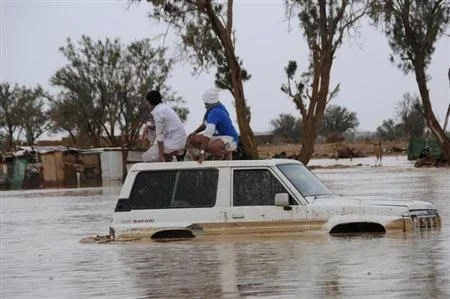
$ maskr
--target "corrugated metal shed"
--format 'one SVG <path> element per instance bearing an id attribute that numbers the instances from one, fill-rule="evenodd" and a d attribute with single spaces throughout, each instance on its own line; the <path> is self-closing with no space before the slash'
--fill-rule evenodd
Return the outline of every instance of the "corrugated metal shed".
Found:
<path id="1" fill-rule="evenodd" d="M 122 181 L 123 175 L 123 148 L 91 148 L 93 149 L 84 150 L 83 153 L 98 153 L 100 158 L 101 170 L 102 182 L 112 181 Z"/>

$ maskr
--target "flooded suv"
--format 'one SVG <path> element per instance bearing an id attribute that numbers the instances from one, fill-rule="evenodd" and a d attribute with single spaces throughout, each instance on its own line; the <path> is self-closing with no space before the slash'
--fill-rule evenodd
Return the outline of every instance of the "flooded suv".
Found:
<path id="1" fill-rule="evenodd" d="M 429 202 L 410 200 L 379 200 L 359 198 L 349 198 L 334 194 L 310 171 L 301 162 L 286 159 L 227 161 L 206 161 L 201 164 L 193 161 L 187 162 L 155 163 L 138 163 L 131 168 L 123 185 L 113 216 L 110 232 L 111 236 L 117 239 L 138 238 L 164 239 L 171 238 L 186 238 L 236 234 L 298 233 L 316 231 L 327 233 L 382 233 L 391 231 L 410 232 L 422 229 L 435 229 L 440 227 L 440 217 L 436 208 Z"/>

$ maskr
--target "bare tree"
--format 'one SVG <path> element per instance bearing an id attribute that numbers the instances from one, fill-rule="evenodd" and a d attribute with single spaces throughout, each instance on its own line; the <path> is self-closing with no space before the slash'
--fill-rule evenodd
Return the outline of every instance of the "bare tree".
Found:
<path id="1" fill-rule="evenodd" d="M 427 74 L 427 69 L 434 51 L 434 44 L 445 32 L 448 27 L 450 20 L 450 8 L 444 0 L 430 0 L 426 1 L 418 0 L 378 0 L 372 2 L 370 15 L 376 24 L 383 24 L 382 28 L 388 38 L 390 46 L 392 50 L 391 61 L 396 62 L 398 67 L 406 73 L 414 72 L 422 101 L 426 121 L 428 126 L 436 138 L 441 147 L 446 160 L 450 162 L 450 139 L 446 135 L 444 130 L 440 125 L 433 111 L 427 82 L 429 78 Z"/>
<path id="2" fill-rule="evenodd" d="M 341 46 L 345 33 L 354 28 L 356 23 L 366 13 L 366 8 L 361 1 L 354 1 L 344 0 L 340 1 L 310 0 L 286 0 L 287 9 L 289 16 L 298 15 L 300 24 L 307 42 L 310 51 L 309 58 L 309 69 L 302 74 L 299 81 L 293 80 L 297 69 L 296 61 L 290 61 L 285 69 L 287 76 L 287 83 L 280 89 L 290 96 L 301 114 L 303 125 L 303 135 L 302 146 L 299 158 L 304 164 L 308 163 L 314 151 L 314 146 L 323 118 L 326 105 L 338 93 L 339 85 L 330 92 L 330 74 L 337 49 Z"/>

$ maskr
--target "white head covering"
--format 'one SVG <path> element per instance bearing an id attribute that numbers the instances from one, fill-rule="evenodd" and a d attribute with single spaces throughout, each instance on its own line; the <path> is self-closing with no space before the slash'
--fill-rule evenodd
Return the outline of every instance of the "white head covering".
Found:
<path id="1" fill-rule="evenodd" d="M 202 98 L 205 104 L 214 104 L 219 102 L 219 90 L 215 88 L 211 88 L 211 89 L 206 90 L 203 95 Z"/>

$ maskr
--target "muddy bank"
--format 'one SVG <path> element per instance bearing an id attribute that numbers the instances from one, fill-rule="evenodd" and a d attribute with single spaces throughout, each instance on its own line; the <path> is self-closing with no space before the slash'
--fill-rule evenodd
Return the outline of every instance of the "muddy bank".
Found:
<path id="1" fill-rule="evenodd" d="M 382 156 L 390 156 L 405 155 L 408 144 L 406 141 L 394 141 L 390 142 L 383 142 L 380 144 L 372 142 L 342 142 L 336 143 L 316 144 L 313 158 L 336 158 L 340 159 L 345 158 L 358 158 L 374 156 Z M 284 143 L 282 144 L 274 144 L 258 145 L 258 151 L 261 158 L 270 158 L 276 155 L 283 155 L 287 157 L 296 157 L 300 152 L 302 144 L 296 144 Z"/>

